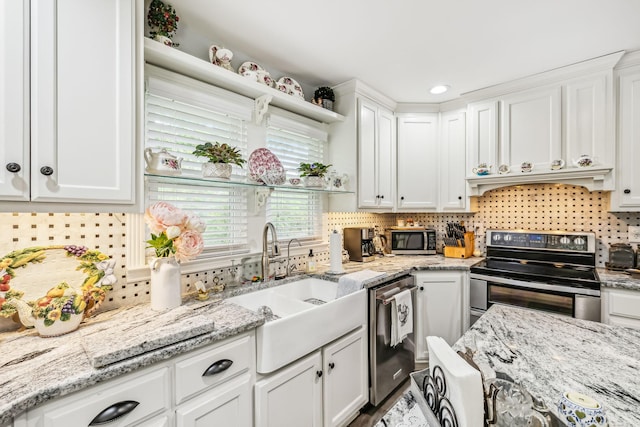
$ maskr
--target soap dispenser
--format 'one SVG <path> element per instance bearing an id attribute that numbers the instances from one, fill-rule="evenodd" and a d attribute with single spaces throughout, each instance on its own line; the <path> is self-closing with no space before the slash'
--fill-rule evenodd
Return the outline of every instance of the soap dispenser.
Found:
<path id="1" fill-rule="evenodd" d="M 316 262 L 314 258 L 313 250 L 311 248 L 308 255 L 307 267 L 307 271 L 308 273 L 312 273 L 316 271 Z"/>

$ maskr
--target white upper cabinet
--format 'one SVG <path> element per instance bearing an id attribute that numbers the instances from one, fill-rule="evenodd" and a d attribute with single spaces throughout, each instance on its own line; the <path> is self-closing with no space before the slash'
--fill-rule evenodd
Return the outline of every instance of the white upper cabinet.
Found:
<path id="1" fill-rule="evenodd" d="M 395 183 L 395 119 L 392 112 L 387 110 L 373 102 L 363 98 L 358 98 L 358 207 L 363 208 L 370 208 L 389 211 L 394 207 Z"/>
<path id="2" fill-rule="evenodd" d="M 4 200 L 21 200 L 25 201 L 29 199 L 29 62 L 29 2 L 21 0 L 3 0 L 0 4 L 0 31 L 2 35 L 0 42 L 0 61 L 2 65 L 0 69 L 0 198 Z"/>
<path id="3" fill-rule="evenodd" d="M 31 5 L 31 200 L 92 203 L 134 203 L 135 192 L 136 140 L 135 136 L 136 98 L 136 3 L 129 0 L 58 0 L 54 3 L 34 0 Z"/>
<path id="4" fill-rule="evenodd" d="M 140 179 L 136 175 L 138 159 L 136 147 L 137 83 L 141 69 L 141 59 L 138 55 L 139 27 L 135 18 L 141 16 L 142 2 L 126 0 L 58 0 L 54 2 L 9 0 L 2 2 L 0 21 L 4 35 L 0 48 L 3 65 L 0 75 L 0 117 L 2 124 L 0 134 L 0 158 L 2 169 L 0 176 L 0 200 L 13 202 L 10 209 L 51 211 L 57 209 L 90 211 L 111 210 L 117 204 L 122 211 L 135 210 L 136 192 Z M 43 204 L 23 202 L 49 202 Z"/>
<path id="5" fill-rule="evenodd" d="M 497 167 L 498 157 L 497 153 L 498 147 L 498 119 L 499 105 L 497 101 L 470 103 L 467 109 L 467 114 L 469 118 L 468 125 L 468 155 L 467 160 L 468 169 L 465 174 L 471 175 L 471 169 L 482 163 L 493 166 L 494 171 Z"/>
<path id="6" fill-rule="evenodd" d="M 499 163 L 508 165 L 513 171 L 519 171 L 522 162 L 532 162 L 535 169 L 550 170 L 550 164 L 553 160 L 562 158 L 561 134 L 561 88 L 558 86 L 553 88 L 532 90 L 507 96 L 501 100 L 500 139 Z"/>
<path id="7" fill-rule="evenodd" d="M 640 211 L 640 169 L 637 164 L 640 159 L 640 65 L 620 70 L 618 74 L 619 99 L 618 120 L 618 159 L 616 167 L 617 173 L 616 190 L 612 194 L 612 211 Z"/>
<path id="8" fill-rule="evenodd" d="M 426 113 L 422 114 L 413 114 L 398 116 L 397 167 L 397 211 L 436 210 L 438 206 L 438 182 L 439 160 L 437 155 L 438 149 L 438 113 Z M 460 178 L 463 184 L 464 174 Z"/>
<path id="9" fill-rule="evenodd" d="M 468 168 L 465 164 L 466 130 L 466 116 L 464 112 L 450 112 L 442 114 L 440 122 L 441 126 L 439 148 L 440 170 L 438 174 L 440 184 L 439 199 L 440 210 L 445 211 L 458 210 L 456 211 L 465 210 L 467 204 L 465 175 Z"/>

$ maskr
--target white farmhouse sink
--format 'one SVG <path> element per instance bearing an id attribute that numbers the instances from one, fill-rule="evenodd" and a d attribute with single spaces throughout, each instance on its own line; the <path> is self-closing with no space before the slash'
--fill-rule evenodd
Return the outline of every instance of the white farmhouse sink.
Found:
<path id="1" fill-rule="evenodd" d="M 367 319 L 367 306 L 366 289 L 336 299 L 337 283 L 314 278 L 307 278 L 275 287 L 230 298 L 225 300 L 257 312 L 261 306 L 268 306 L 277 318 L 257 328 L 257 372 L 265 374 L 270 373 L 340 337 L 350 331 L 366 323 Z"/>

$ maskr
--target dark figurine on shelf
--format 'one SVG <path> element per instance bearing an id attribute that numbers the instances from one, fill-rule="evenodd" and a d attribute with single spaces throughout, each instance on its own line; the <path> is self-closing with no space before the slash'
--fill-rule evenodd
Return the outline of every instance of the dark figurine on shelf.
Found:
<path id="1" fill-rule="evenodd" d="M 333 111 L 333 104 L 335 101 L 335 96 L 333 90 L 329 87 L 320 87 L 314 92 L 314 96 L 312 102 L 313 103 L 326 109 Z"/>

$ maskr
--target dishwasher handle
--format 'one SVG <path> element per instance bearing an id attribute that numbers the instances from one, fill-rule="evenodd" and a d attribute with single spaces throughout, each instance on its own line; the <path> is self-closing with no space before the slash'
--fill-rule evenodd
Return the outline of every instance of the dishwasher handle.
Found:
<path id="1" fill-rule="evenodd" d="M 398 287 L 396 292 L 392 292 L 390 296 L 389 297 L 389 292 L 385 293 L 386 298 L 384 297 L 377 297 L 376 300 L 380 302 L 384 305 L 388 305 L 389 304 L 394 300 L 394 296 L 401 292 L 405 290 L 413 291 L 414 290 L 418 287 L 414 285 L 412 286 L 402 288 Z"/>

